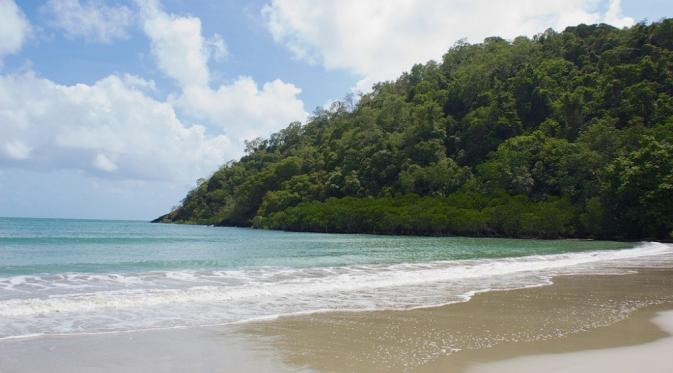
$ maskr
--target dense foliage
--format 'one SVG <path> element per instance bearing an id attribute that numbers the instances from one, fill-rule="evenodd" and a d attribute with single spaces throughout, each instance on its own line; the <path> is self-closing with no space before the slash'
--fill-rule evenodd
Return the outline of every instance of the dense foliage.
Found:
<path id="1" fill-rule="evenodd" d="M 349 99 L 334 104 L 329 110 L 318 109 L 306 124 L 294 123 L 269 138 L 248 142 L 245 157 L 222 166 L 209 180 L 200 180 L 178 208 L 157 220 L 168 222 L 247 226 L 293 230 L 414 234 L 445 234 L 544 237 L 670 238 L 673 233 L 673 19 L 647 25 L 641 24 L 622 30 L 606 25 L 582 25 L 557 33 L 550 30 L 531 39 L 523 37 L 510 41 L 490 37 L 480 44 L 457 43 L 440 61 L 417 65 L 394 82 L 380 83 L 354 105 Z"/>

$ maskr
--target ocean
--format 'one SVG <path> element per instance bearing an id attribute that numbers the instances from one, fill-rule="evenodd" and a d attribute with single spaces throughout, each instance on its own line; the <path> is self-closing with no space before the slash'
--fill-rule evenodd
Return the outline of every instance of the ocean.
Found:
<path id="1" fill-rule="evenodd" d="M 635 267 L 654 267 L 673 262 L 673 245 L 653 242 L 632 243 L 582 240 L 532 240 L 452 237 L 420 237 L 300 233 L 203 226 L 158 224 L 136 221 L 0 218 L 0 340 L 41 335 L 86 334 L 241 323 L 286 315 L 319 312 L 419 308 L 466 301 L 478 292 L 547 285 L 555 275 L 628 273 Z"/>

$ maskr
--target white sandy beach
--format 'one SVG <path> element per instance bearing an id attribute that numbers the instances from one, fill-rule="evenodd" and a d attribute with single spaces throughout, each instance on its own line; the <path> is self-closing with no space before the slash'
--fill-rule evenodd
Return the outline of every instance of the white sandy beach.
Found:
<path id="1" fill-rule="evenodd" d="M 479 293 L 468 302 L 404 311 L 334 312 L 281 317 L 274 320 L 210 327 L 196 327 L 116 333 L 55 335 L 0 340 L 0 373 L 43 372 L 298 372 L 489 372 L 669 372 L 673 362 L 673 272 L 667 269 L 642 271 L 628 275 L 574 275 L 555 278 L 553 285 L 533 288 Z"/>
<path id="2" fill-rule="evenodd" d="M 330 313 L 282 318 L 243 327 L 243 331 L 257 336 L 258 343 L 270 345 L 290 366 L 330 372 L 596 372 L 670 372 L 673 365 L 673 296 L 671 284 L 673 273 L 669 270 L 651 270 L 629 275 L 565 276 L 555 278 L 553 285 L 534 288 L 480 293 L 467 302 L 438 307 L 403 311 L 390 311 Z"/>
<path id="3" fill-rule="evenodd" d="M 587 373 L 603 372 L 622 373 L 667 373 L 673 371 L 673 311 L 665 311 L 657 314 L 651 321 L 671 336 L 653 342 L 634 346 L 556 354 L 549 354 L 520 357 L 493 363 L 475 365 L 467 369 L 466 373 L 508 373 L 543 372 L 550 373 L 562 372 Z"/>

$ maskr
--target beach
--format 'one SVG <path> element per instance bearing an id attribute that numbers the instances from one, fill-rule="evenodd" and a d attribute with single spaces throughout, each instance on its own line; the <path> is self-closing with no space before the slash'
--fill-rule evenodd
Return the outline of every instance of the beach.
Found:
<path id="1" fill-rule="evenodd" d="M 0 373 L 407 372 L 511 373 L 598 372 L 673 373 L 673 1 L 326 1 L 0 0 L 0 263 Z"/>
<path id="2" fill-rule="evenodd" d="M 490 372 L 535 372 L 539 371 L 554 372 L 595 372 L 599 371 L 622 372 L 669 372 L 671 368 L 671 358 L 670 353 L 673 349 L 673 312 L 668 305 L 665 311 L 660 311 L 645 324 L 644 319 L 650 315 L 652 311 L 635 314 L 633 319 L 624 321 L 619 325 L 588 336 L 587 341 L 592 338 L 607 344 L 611 338 L 624 342 L 625 333 L 634 333 L 639 334 L 654 333 L 651 329 L 652 324 L 669 335 L 652 342 L 621 347 L 601 348 L 596 345 L 596 349 L 565 353 L 552 353 L 514 358 L 492 363 L 477 364 L 466 370 L 471 373 Z M 565 345 L 572 345 L 573 341 L 565 341 Z M 577 344 L 584 337 L 578 335 Z"/>
<path id="3" fill-rule="evenodd" d="M 673 273 L 669 270 L 643 270 L 635 275 L 567 276 L 555 278 L 553 285 L 526 289 L 481 293 L 465 303 L 406 311 L 391 311 L 319 314 L 289 318 L 247 326 L 248 332 L 270 337 L 275 350 L 283 352 L 286 361 L 297 367 L 307 367 L 320 371 L 472 371 L 476 372 L 525 371 L 540 371 L 550 360 L 559 366 L 558 371 L 571 370 L 566 364 L 577 361 L 575 355 L 562 355 L 587 350 L 584 356 L 598 364 L 602 362 L 593 353 L 607 354 L 610 364 L 599 370 L 606 370 L 628 357 L 617 350 L 613 353 L 605 349 L 643 345 L 639 353 L 644 356 L 659 355 L 640 371 L 662 371 L 662 366 L 657 366 L 655 361 L 670 360 L 670 356 L 661 356 L 659 346 L 649 353 L 649 344 L 662 339 L 665 346 L 670 347 L 670 312 L 664 314 L 669 326 L 661 327 L 651 321 L 661 311 L 673 310 Z M 512 358 L 540 354 L 561 354 L 525 360 L 507 360 Z"/>
<path id="4" fill-rule="evenodd" d="M 602 353 L 613 364 L 622 356 L 655 354 L 643 369 L 657 370 L 661 350 L 669 346 L 668 312 L 673 306 L 673 246 L 665 243 L 576 240 L 524 240 L 489 238 L 388 236 L 300 233 L 133 222 L 42 219 L 0 219 L 0 372 L 167 372 L 256 371 L 366 372 L 503 371 L 541 365 L 567 370 L 566 361 L 586 361 L 588 367 L 600 365 Z M 621 349 L 613 359 L 611 349 Z"/>
<path id="5" fill-rule="evenodd" d="M 0 372 L 50 371 L 55 372 L 90 371 L 94 372 L 137 371 L 175 372 L 189 370 L 202 372 L 215 371 L 286 371 L 357 372 L 380 371 L 403 372 L 498 372 L 575 371 L 579 372 L 610 371 L 631 371 L 638 365 L 640 372 L 664 372 L 669 368 L 671 359 L 668 353 L 673 346 L 673 270 L 661 269 L 641 269 L 636 273 L 621 275 L 576 275 L 555 277 L 552 285 L 505 291 L 482 292 L 466 302 L 437 307 L 400 311 L 332 312 L 282 317 L 271 320 L 232 325 L 86 335 L 53 336 L 0 341 Z"/>
<path id="6" fill-rule="evenodd" d="M 413 372 L 507 373 L 602 372 L 673 373 L 673 1 L 346 1 L 0 0 L 0 373 Z"/>

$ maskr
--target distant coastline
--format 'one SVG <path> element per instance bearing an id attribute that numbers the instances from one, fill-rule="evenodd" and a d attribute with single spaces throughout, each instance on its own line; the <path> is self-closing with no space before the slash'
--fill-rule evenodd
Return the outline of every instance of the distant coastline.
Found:
<path id="1" fill-rule="evenodd" d="M 150 221 L 150 223 L 161 224 L 179 224 L 217 227 L 224 228 L 228 227 L 235 228 L 244 228 L 285 232 L 306 233 L 316 233 L 333 234 L 356 235 L 390 236 L 421 237 L 450 237 L 473 238 L 493 238 L 523 240 L 557 240 L 580 241 L 610 241 L 630 243 L 634 243 L 648 241 L 664 243 L 673 243 L 673 239 L 663 239 L 650 237 L 628 238 L 617 236 L 594 237 L 590 236 L 522 236 L 512 235 L 512 236 L 493 234 L 462 234 L 440 233 L 421 233 L 410 231 L 365 231 L 313 230 L 289 229 L 262 227 L 257 227 L 253 225 L 243 226 L 220 224 L 208 224 L 192 222 L 177 222 L 163 221 L 162 216 Z"/>

